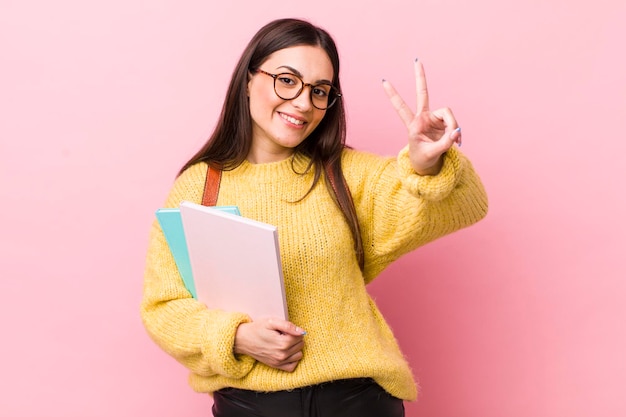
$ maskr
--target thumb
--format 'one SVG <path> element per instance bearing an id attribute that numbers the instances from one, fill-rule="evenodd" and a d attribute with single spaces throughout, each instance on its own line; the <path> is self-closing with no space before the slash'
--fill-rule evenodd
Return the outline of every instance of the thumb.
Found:
<path id="1" fill-rule="evenodd" d="M 276 331 L 294 336 L 301 336 L 306 334 L 305 330 L 288 321 L 284 320 L 276 319 L 269 319 L 268 324 L 269 328 Z"/>
<path id="2" fill-rule="evenodd" d="M 462 142 L 461 128 L 457 126 L 457 128 L 453 130 L 450 134 L 449 139 L 452 143 L 451 146 L 455 143 L 457 143 L 459 147 L 461 146 Z"/>
<path id="3" fill-rule="evenodd" d="M 441 155 L 445 153 L 449 149 L 456 143 L 461 147 L 461 128 L 459 127 L 444 134 L 441 139 L 437 141 L 432 143 L 433 145 L 433 149 L 436 149 L 438 154 Z"/>

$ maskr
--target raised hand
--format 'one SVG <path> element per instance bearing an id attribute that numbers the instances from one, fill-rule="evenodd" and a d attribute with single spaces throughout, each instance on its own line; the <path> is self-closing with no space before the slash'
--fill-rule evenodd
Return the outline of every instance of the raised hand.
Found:
<path id="1" fill-rule="evenodd" d="M 303 356 L 302 351 L 304 344 L 304 330 L 287 321 L 280 319 L 263 318 L 253 322 L 240 324 L 236 332 L 234 350 L 235 354 L 245 354 L 271 367 L 290 372 L 294 371 Z"/>
<path id="2" fill-rule="evenodd" d="M 443 164 L 443 154 L 455 143 L 461 144 L 461 131 L 453 114 L 449 107 L 430 111 L 427 86 L 424 68 L 420 61 L 415 60 L 415 70 L 417 94 L 417 108 L 414 114 L 391 84 L 383 79 L 383 86 L 394 108 L 404 123 L 408 131 L 409 155 L 413 169 L 420 175 L 436 175 L 440 170 Z"/>

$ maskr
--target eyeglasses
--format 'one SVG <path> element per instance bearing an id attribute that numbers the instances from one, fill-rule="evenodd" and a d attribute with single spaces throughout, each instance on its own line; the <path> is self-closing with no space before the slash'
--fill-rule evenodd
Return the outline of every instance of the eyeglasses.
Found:
<path id="1" fill-rule="evenodd" d="M 328 83 L 312 84 L 306 83 L 297 75 L 290 73 L 273 74 L 257 68 L 256 72 L 262 73 L 271 77 L 274 79 L 274 89 L 277 96 L 284 100 L 291 100 L 297 98 L 302 92 L 305 86 L 310 87 L 310 95 L 311 101 L 314 107 L 320 110 L 325 110 L 331 107 L 342 95 L 336 87 Z"/>

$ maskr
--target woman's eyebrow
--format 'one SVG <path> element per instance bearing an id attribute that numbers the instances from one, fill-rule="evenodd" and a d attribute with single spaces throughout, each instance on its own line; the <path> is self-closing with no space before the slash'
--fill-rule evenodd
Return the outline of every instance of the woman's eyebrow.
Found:
<path id="1" fill-rule="evenodd" d="M 278 69 L 283 68 L 288 70 L 290 71 L 301 78 L 303 78 L 303 76 L 300 71 L 292 67 L 284 65 L 285 66 L 280 66 L 275 69 Z M 317 80 L 314 84 L 328 84 L 332 85 L 332 81 L 325 79 L 319 79 L 321 80 Z"/>

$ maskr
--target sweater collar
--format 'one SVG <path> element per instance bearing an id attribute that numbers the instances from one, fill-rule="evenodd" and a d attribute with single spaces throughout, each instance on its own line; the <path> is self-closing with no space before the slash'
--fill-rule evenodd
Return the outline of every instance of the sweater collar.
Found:
<path id="1" fill-rule="evenodd" d="M 311 158 L 299 154 L 298 154 L 280 161 L 258 164 L 254 164 L 244 160 L 233 172 L 240 176 L 253 178 L 257 181 L 265 182 L 285 179 L 305 173 Z M 307 174 L 312 174 L 314 170 L 311 166 Z"/>

